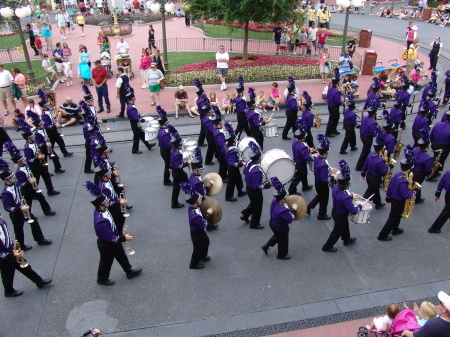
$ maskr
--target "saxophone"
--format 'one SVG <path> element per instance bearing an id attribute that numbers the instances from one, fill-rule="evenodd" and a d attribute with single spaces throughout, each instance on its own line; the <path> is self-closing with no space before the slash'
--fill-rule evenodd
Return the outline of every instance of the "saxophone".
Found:
<path id="1" fill-rule="evenodd" d="M 392 169 L 390 169 L 386 175 L 384 177 L 383 185 L 382 190 L 386 192 L 391 181 L 394 173 Z M 383 150 L 382 157 L 385 161 L 385 165 L 388 166 L 391 164 L 394 165 L 396 164 L 396 160 L 394 159 L 390 159 L 388 156 L 387 150 Z"/>
<path id="2" fill-rule="evenodd" d="M 404 146 L 405 145 L 401 143 L 401 141 L 404 129 L 400 129 L 400 134 L 399 134 L 397 142 L 395 148 L 394 152 L 393 159 L 397 160 L 399 158 L 401 151 Z"/>
<path id="3" fill-rule="evenodd" d="M 317 111 L 315 116 L 316 120 L 316 124 L 315 126 L 318 130 L 321 127 L 322 119 L 319 115 L 320 111 L 321 110 L 317 108 L 313 108 Z"/>
<path id="4" fill-rule="evenodd" d="M 431 178 L 434 176 L 438 169 L 442 167 L 442 165 L 439 161 L 440 158 L 443 151 L 444 150 L 441 149 L 437 150 L 433 150 L 433 152 L 439 152 L 439 153 L 435 159 L 433 163 L 433 166 L 432 171 L 427 177 L 427 178 Z"/>
<path id="5" fill-rule="evenodd" d="M 406 200 L 403 212 L 401 216 L 405 219 L 407 220 L 411 217 L 414 207 L 416 196 L 414 196 L 409 199 Z M 413 181 L 413 174 L 411 171 L 408 175 L 407 179 L 408 183 L 408 190 L 413 191 L 422 187 L 419 183 Z"/>

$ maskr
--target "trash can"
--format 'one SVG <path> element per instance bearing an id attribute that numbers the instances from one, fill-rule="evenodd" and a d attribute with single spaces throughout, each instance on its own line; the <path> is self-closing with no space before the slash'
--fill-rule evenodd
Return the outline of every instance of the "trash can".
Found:
<path id="1" fill-rule="evenodd" d="M 362 75 L 373 75 L 373 69 L 377 62 L 377 55 L 376 51 L 372 50 L 367 50 L 365 53 L 362 68 Z"/>
<path id="2" fill-rule="evenodd" d="M 371 43 L 372 31 L 369 29 L 365 30 L 361 30 L 360 34 L 359 43 L 359 47 L 368 48 L 369 48 Z"/>
<path id="3" fill-rule="evenodd" d="M 427 7 L 423 9 L 422 20 L 425 21 L 429 20 L 431 16 L 432 12 L 432 8 L 428 7 Z"/>

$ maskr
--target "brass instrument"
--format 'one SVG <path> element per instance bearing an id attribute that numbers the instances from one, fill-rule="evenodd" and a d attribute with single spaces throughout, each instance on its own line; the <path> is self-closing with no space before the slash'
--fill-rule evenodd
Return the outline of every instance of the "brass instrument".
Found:
<path id="1" fill-rule="evenodd" d="M 50 141 L 48 139 L 46 143 L 47 147 L 47 151 L 49 155 L 50 158 L 56 157 L 55 156 L 53 153 L 52 145 Z"/>
<path id="2" fill-rule="evenodd" d="M 433 152 L 439 152 L 439 153 L 435 159 L 433 163 L 433 166 L 432 171 L 427 177 L 427 178 L 431 178 L 434 176 L 438 169 L 442 167 L 442 165 L 439 161 L 440 158 L 443 151 L 444 150 L 441 149 L 437 150 L 433 150 Z"/>
<path id="3" fill-rule="evenodd" d="M 322 119 L 319 115 L 320 113 L 320 109 L 313 107 L 316 111 L 317 111 L 315 116 L 316 120 L 316 124 L 315 126 L 318 130 L 321 127 Z"/>
<path id="4" fill-rule="evenodd" d="M 132 249 L 131 245 L 131 241 L 125 241 L 124 243 L 124 247 L 128 255 L 133 255 L 135 254 L 135 250 Z M 128 231 L 128 227 L 125 225 L 123 229 L 123 233 L 125 234 L 129 234 Z"/>
<path id="5" fill-rule="evenodd" d="M 29 265 L 28 262 L 25 261 L 23 257 L 21 257 L 16 259 L 19 264 L 20 264 L 20 268 L 25 268 Z M 15 240 L 14 245 L 13 252 L 16 253 L 21 253 L 22 251 L 20 244 L 17 240 Z"/>
<path id="6" fill-rule="evenodd" d="M 28 207 L 28 209 L 22 211 L 25 219 L 30 224 L 34 222 L 34 221 L 31 217 L 30 211 L 29 210 L 29 206 L 28 206 L 26 201 L 24 197 L 22 197 L 21 202 L 21 206 L 24 207 Z"/>
<path id="7" fill-rule="evenodd" d="M 407 220 L 411 217 L 415 202 L 416 196 L 414 196 L 409 199 L 406 200 L 403 212 L 401 216 L 405 219 Z M 408 190 L 413 191 L 422 187 L 419 183 L 413 181 L 413 174 L 414 173 L 410 172 L 407 177 L 408 183 Z"/>
<path id="8" fill-rule="evenodd" d="M 127 204 L 122 205 L 121 203 L 120 205 L 121 211 L 123 215 L 125 218 L 130 216 L 130 215 L 127 211 Z M 126 193 L 122 192 L 119 197 L 119 201 L 121 201 L 126 200 L 125 195 L 125 194 Z"/>
<path id="9" fill-rule="evenodd" d="M 399 158 L 401 151 L 404 146 L 405 145 L 401 143 L 402 136 L 404 131 L 404 129 L 400 129 L 400 133 L 399 133 L 397 141 L 394 152 L 393 159 L 397 160 Z"/>
<path id="10" fill-rule="evenodd" d="M 123 187 L 123 184 L 121 183 L 120 172 L 118 170 L 118 164 L 116 163 L 114 163 L 113 168 L 112 166 L 113 170 L 113 171 L 115 175 L 115 182 L 116 182 L 118 187 Z M 116 174 L 119 173 L 119 175 Z"/>
<path id="11" fill-rule="evenodd" d="M 32 185 L 32 186 L 36 193 L 40 193 L 43 191 L 39 189 L 38 190 L 38 186 L 36 180 Z M 31 170 L 29 171 L 30 177 L 31 179 L 35 179 L 35 178 Z"/>
<path id="12" fill-rule="evenodd" d="M 394 173 L 392 169 L 390 169 L 386 175 L 384 177 L 383 185 L 382 189 L 386 192 L 391 181 Z M 387 166 L 396 164 L 396 160 L 388 157 L 388 155 L 387 150 L 383 150 L 382 156 L 385 161 L 385 165 Z"/>
<path id="13" fill-rule="evenodd" d="M 36 156 L 40 161 L 43 166 L 48 166 L 48 162 L 46 161 L 45 156 L 40 150 L 41 149 L 37 149 L 36 152 Z"/>

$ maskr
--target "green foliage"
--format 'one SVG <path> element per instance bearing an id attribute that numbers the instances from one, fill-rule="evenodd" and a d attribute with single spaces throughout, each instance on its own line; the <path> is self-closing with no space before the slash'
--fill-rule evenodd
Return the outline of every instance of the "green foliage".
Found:
<path id="1" fill-rule="evenodd" d="M 224 26 L 220 25 L 208 24 L 206 23 L 202 25 L 200 24 L 195 25 L 199 28 L 203 28 L 204 35 L 208 37 L 215 38 L 223 38 L 244 39 L 244 29 Z M 248 34 L 249 39 L 258 40 L 272 40 L 273 36 L 273 32 L 261 32 L 249 31 Z"/>
<path id="2" fill-rule="evenodd" d="M 43 83 L 33 86 L 32 85 L 26 86 L 26 95 L 29 96 L 33 96 L 37 94 L 37 90 L 39 89 L 43 89 L 44 91 L 48 91 L 51 87 L 51 85 L 47 83 Z"/>
<path id="3" fill-rule="evenodd" d="M 15 48 L 22 44 L 19 36 L 18 34 L 12 34 L 14 35 L 10 35 L 2 36 L 0 38 L 0 49 L 6 49 Z"/>
<path id="4" fill-rule="evenodd" d="M 204 61 L 215 60 L 215 56 L 216 52 L 169 52 L 168 54 L 169 64 L 170 70 L 176 70 L 184 65 L 198 63 Z M 239 54 L 237 53 L 229 53 L 230 57 Z"/>
<path id="5" fill-rule="evenodd" d="M 436 8 L 442 3 L 439 1 L 429 1 L 427 4 L 428 7 Z"/>

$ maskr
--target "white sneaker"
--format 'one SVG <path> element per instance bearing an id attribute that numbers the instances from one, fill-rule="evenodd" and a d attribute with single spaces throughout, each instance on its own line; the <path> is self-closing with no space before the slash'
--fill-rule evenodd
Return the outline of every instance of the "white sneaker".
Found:
<path id="1" fill-rule="evenodd" d="M 73 85 L 73 83 L 74 82 L 70 81 L 70 85 Z"/>
<path id="2" fill-rule="evenodd" d="M 70 82 L 67 82 L 67 87 L 71 86 L 70 85 Z"/>
<path id="3" fill-rule="evenodd" d="M 227 86 L 224 82 L 223 87 L 224 89 L 223 90 L 227 89 Z"/>
<path id="4" fill-rule="evenodd" d="M 64 37 L 62 38 L 65 40 L 68 38 Z"/>
<path id="5" fill-rule="evenodd" d="M 220 90 L 224 90 L 224 84 L 222 82 Z"/>
<path id="6" fill-rule="evenodd" d="M 86 35 L 84 34 L 80 35 L 83 37 Z"/>
<path id="7" fill-rule="evenodd" d="M 142 89 L 146 88 L 146 85 L 144 83 L 141 87 Z"/>

